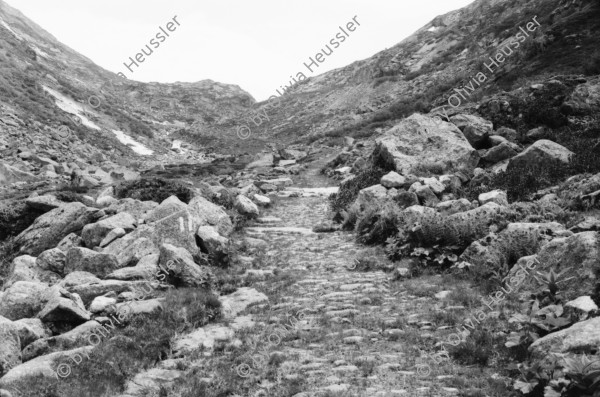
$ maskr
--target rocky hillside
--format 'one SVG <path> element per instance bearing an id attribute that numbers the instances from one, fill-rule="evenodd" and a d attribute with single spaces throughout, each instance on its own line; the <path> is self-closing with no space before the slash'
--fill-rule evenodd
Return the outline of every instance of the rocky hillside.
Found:
<path id="1" fill-rule="evenodd" d="M 461 100 L 463 105 L 474 106 L 481 98 L 507 90 L 516 89 L 559 74 L 582 74 L 593 75 L 599 73 L 600 56 L 597 45 L 598 41 L 600 6 L 596 0 L 477 0 L 467 7 L 438 17 L 400 43 L 369 58 L 300 82 L 279 99 L 258 105 L 256 109 L 237 120 L 237 125 L 248 124 L 256 137 L 273 136 L 282 141 L 302 140 L 310 142 L 325 137 L 338 138 L 345 135 L 364 137 L 391 126 L 398 120 L 416 111 L 427 112 L 436 106 L 445 105 L 455 89 L 472 88 Z M 491 72 L 485 65 L 504 47 L 509 54 Z M 481 71 L 487 75 L 485 81 L 478 83 L 473 80 Z M 527 25 L 531 21 L 535 30 L 527 32 Z M 519 46 L 509 44 L 518 40 Z M 524 34 L 519 27 L 526 29 Z"/>
<path id="2" fill-rule="evenodd" d="M 118 171 L 119 166 L 137 166 L 136 157 L 142 161 L 151 153 L 155 162 L 163 157 L 174 160 L 200 160 L 207 148 L 189 151 L 178 147 L 179 157 L 169 150 L 179 131 L 204 131 L 207 125 L 232 116 L 254 104 L 253 98 L 238 87 L 207 80 L 195 83 L 147 84 L 126 80 L 97 66 L 91 61 L 61 43 L 18 11 L 0 1 L 0 148 L 2 155 L 0 178 L 2 184 L 28 180 L 50 180 L 70 175 L 74 168 L 85 169 L 89 166 L 104 166 L 106 172 Z"/>

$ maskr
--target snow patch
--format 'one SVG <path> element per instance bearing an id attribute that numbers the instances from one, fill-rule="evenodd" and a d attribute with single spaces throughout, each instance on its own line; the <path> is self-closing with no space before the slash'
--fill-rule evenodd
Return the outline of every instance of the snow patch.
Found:
<path id="1" fill-rule="evenodd" d="M 112 131 L 120 142 L 131 147 L 134 152 L 141 155 L 152 155 L 154 152 L 121 131 L 116 130 L 112 130 Z"/>
<path id="2" fill-rule="evenodd" d="M 440 28 L 438 27 L 433 26 L 428 29 L 427 30 L 427 31 L 432 32 L 434 32 L 438 30 Z"/>
<path id="3" fill-rule="evenodd" d="M 93 129 L 97 130 L 101 130 L 101 128 L 84 116 L 85 110 L 80 104 L 67 97 L 63 95 L 57 91 L 45 86 L 42 88 L 56 99 L 56 104 L 60 109 L 77 117 L 80 119 L 82 124 L 87 127 Z"/>
<path id="4" fill-rule="evenodd" d="M 13 30 L 12 29 L 1 17 L 0 20 L 0 24 L 1 24 L 19 40 L 23 40 L 22 37 Z"/>

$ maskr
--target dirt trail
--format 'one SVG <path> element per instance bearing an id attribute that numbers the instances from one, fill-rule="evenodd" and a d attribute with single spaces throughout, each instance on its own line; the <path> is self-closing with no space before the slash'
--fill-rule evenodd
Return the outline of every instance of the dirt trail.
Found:
<path id="1" fill-rule="evenodd" d="M 314 195 L 314 191 L 332 183 L 318 173 L 319 168 L 314 167 L 293 181 L 303 187 L 305 194 L 301 197 L 280 198 L 273 207 L 265 211 L 257 222 L 244 230 L 248 237 L 264 239 L 267 243 L 265 262 L 271 266 L 265 269 L 293 273 L 293 283 L 278 291 L 267 279 L 263 284 L 273 301 L 269 309 L 256 312 L 257 319 L 269 324 L 259 336 L 254 354 L 262 348 L 271 355 L 277 351 L 283 361 L 276 370 L 279 381 L 300 377 L 306 380 L 298 397 L 318 395 L 345 396 L 441 396 L 456 395 L 459 390 L 446 386 L 444 379 L 452 378 L 454 369 L 450 363 L 434 353 L 439 349 L 434 345 L 450 327 L 435 328 L 426 318 L 440 303 L 432 296 L 419 297 L 408 293 L 404 283 L 390 281 L 389 275 L 380 271 L 360 272 L 355 270 L 357 255 L 366 248 L 356 244 L 352 232 L 312 233 L 312 227 L 330 218 L 327 194 Z M 262 379 L 262 390 L 253 395 L 288 395 L 279 389 L 278 381 L 268 381 L 270 367 L 255 355 L 240 367 L 241 376 Z M 421 286 L 434 294 L 439 291 L 434 284 L 427 284 L 421 279 Z M 428 353 L 417 348 L 428 344 L 432 350 Z M 442 281 L 433 276 L 428 282 Z"/>

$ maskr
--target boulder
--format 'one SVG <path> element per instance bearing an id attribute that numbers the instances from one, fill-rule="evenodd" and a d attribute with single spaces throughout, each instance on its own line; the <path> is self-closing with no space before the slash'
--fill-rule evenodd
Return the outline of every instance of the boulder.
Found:
<path id="1" fill-rule="evenodd" d="M 429 178 L 423 178 L 421 179 L 421 183 L 425 186 L 429 187 L 433 193 L 437 196 L 440 196 L 446 189 L 446 185 L 444 184 L 436 178 L 431 177 Z"/>
<path id="2" fill-rule="evenodd" d="M 507 139 L 509 141 L 513 143 L 516 143 L 519 139 L 519 133 L 515 130 L 510 128 L 504 127 L 500 128 L 494 132 L 495 135 L 500 136 Z"/>
<path id="3" fill-rule="evenodd" d="M 573 153 L 564 147 L 554 142 L 547 140 L 539 140 L 521 153 L 511 159 L 508 165 L 508 170 L 518 169 L 545 168 L 550 168 L 563 165 L 564 166 L 568 164 Z"/>
<path id="4" fill-rule="evenodd" d="M 384 199 L 387 197 L 388 191 L 384 186 L 380 185 L 374 185 L 363 189 L 359 191 L 357 199 L 357 203 L 363 205 L 371 201 Z"/>
<path id="5" fill-rule="evenodd" d="M 130 292 L 141 297 L 154 294 L 157 289 L 161 288 L 159 282 L 141 281 L 102 280 L 102 281 L 76 285 L 65 288 L 70 292 L 79 295 L 85 305 L 89 305 L 96 297 L 105 295 L 112 292 L 118 295 L 124 292 Z"/>
<path id="6" fill-rule="evenodd" d="M 292 186 L 293 182 L 290 178 L 275 178 L 277 179 L 273 179 L 256 181 L 254 183 L 258 188 L 262 190 L 264 185 L 271 185 L 276 186 L 277 190 L 281 190 L 285 188 L 285 187 Z"/>
<path id="7" fill-rule="evenodd" d="M 445 201 L 440 203 L 435 206 L 435 209 L 439 212 L 444 215 L 450 215 L 470 210 L 471 208 L 471 204 L 468 200 L 463 198 L 463 199 Z"/>
<path id="8" fill-rule="evenodd" d="M 566 100 L 561 109 L 565 113 L 571 115 L 584 115 L 591 114 L 595 112 L 600 112 L 600 78 L 594 78 L 585 83 L 578 85 L 572 93 L 570 97 Z"/>
<path id="9" fill-rule="evenodd" d="M 62 351 L 89 345 L 96 342 L 97 338 L 108 333 L 98 322 L 92 320 L 84 323 L 65 333 L 55 336 L 39 339 L 26 347 L 23 351 L 23 362 L 28 361 L 40 356 L 49 354 L 58 351 Z"/>
<path id="10" fill-rule="evenodd" d="M 58 352 L 38 357 L 11 369 L 4 377 L 0 378 L 0 387 L 8 387 L 13 383 L 21 383 L 31 381 L 44 379 L 50 381 L 56 381 L 57 377 L 56 368 L 61 365 L 74 365 L 88 357 L 93 347 L 90 346 L 62 352 Z"/>
<path id="11" fill-rule="evenodd" d="M 99 283 L 102 281 L 97 277 L 91 273 L 80 271 L 76 271 L 66 275 L 65 277 L 58 285 L 63 288 L 67 289 L 71 287 L 86 284 L 90 284 Z"/>
<path id="12" fill-rule="evenodd" d="M 207 200 L 201 196 L 197 196 L 192 199 L 188 205 L 189 210 L 193 217 L 194 221 L 196 227 L 207 225 L 214 226 L 221 235 L 226 236 L 230 235 L 233 230 L 233 225 L 229 216 L 223 208 Z"/>
<path id="13" fill-rule="evenodd" d="M 502 190 L 496 190 L 485 193 L 483 193 L 478 196 L 478 200 L 481 205 L 484 205 L 490 202 L 505 206 L 508 206 L 508 201 L 506 192 Z"/>
<path id="14" fill-rule="evenodd" d="M 155 280 L 158 270 L 159 254 L 152 254 L 143 256 L 136 265 L 137 266 L 120 268 L 107 275 L 105 279 L 126 280 Z"/>
<path id="15" fill-rule="evenodd" d="M 14 321 L 21 319 L 34 317 L 43 307 L 46 301 L 45 293 L 49 288 L 41 283 L 20 281 L 10 286 L 0 297 L 0 315 Z"/>
<path id="16" fill-rule="evenodd" d="M 30 197 L 25 200 L 26 205 L 29 207 L 46 212 L 50 211 L 57 208 L 64 203 L 59 200 L 53 195 L 44 195 L 42 196 Z"/>
<path id="17" fill-rule="evenodd" d="M 410 187 L 412 188 L 417 196 L 422 205 L 429 207 L 433 207 L 439 203 L 439 199 L 429 186 L 418 184 L 417 186 L 416 184 Z"/>
<path id="18" fill-rule="evenodd" d="M 393 171 L 392 171 L 382 177 L 380 183 L 383 186 L 387 188 L 398 188 L 405 187 L 406 183 L 406 178 L 399 174 Z"/>
<path id="19" fill-rule="evenodd" d="M 254 201 L 258 206 L 265 207 L 269 206 L 271 204 L 271 200 L 267 197 L 262 195 L 256 194 L 255 194 L 252 196 Z"/>
<path id="20" fill-rule="evenodd" d="M 89 311 L 94 314 L 102 313 L 110 307 L 117 304 L 117 299 L 115 298 L 103 296 L 100 296 L 95 298 L 92 302 L 89 307 Z"/>
<path id="21" fill-rule="evenodd" d="M 296 160 L 298 161 L 303 159 L 307 157 L 307 153 L 303 151 L 291 149 L 280 149 L 279 154 L 283 159 L 288 160 Z"/>
<path id="22" fill-rule="evenodd" d="M 249 307 L 257 304 L 268 303 L 268 297 L 264 294 L 252 288 L 242 287 L 237 290 L 233 293 L 219 298 L 222 305 L 222 311 L 224 319 L 233 319 Z"/>
<path id="23" fill-rule="evenodd" d="M 42 252 L 36 259 L 36 266 L 41 269 L 56 273 L 60 275 L 64 275 L 64 269 L 66 261 L 66 253 L 62 250 L 58 248 L 53 248 Z"/>
<path id="24" fill-rule="evenodd" d="M 60 277 L 58 274 L 45 270 L 39 268 L 36 263 L 36 258 L 27 255 L 23 255 L 15 258 L 12 263 L 10 273 L 9 271 L 9 276 L 4 285 L 5 288 L 10 286 L 18 281 L 39 282 L 48 285 L 52 285 L 59 281 Z"/>
<path id="25" fill-rule="evenodd" d="M 237 195 L 234 206 L 235 208 L 240 214 L 253 217 L 259 215 L 259 210 L 257 206 L 251 200 L 246 197 L 242 195 Z"/>
<path id="26" fill-rule="evenodd" d="M 197 229 L 196 235 L 198 239 L 198 245 L 203 253 L 210 255 L 214 258 L 221 258 L 228 255 L 228 248 L 229 240 L 219 234 L 215 228 L 211 226 L 202 226 Z"/>
<path id="27" fill-rule="evenodd" d="M 163 244 L 160 249 L 159 267 L 171 269 L 168 276 L 168 282 L 174 285 L 189 287 L 198 287 L 210 289 L 212 285 L 213 277 L 212 273 L 208 267 L 200 266 L 195 263 L 191 254 L 186 249 L 169 244 Z"/>
<path id="28" fill-rule="evenodd" d="M 46 327 L 44 325 L 40 319 L 36 318 L 32 318 L 28 319 L 22 319 L 12 322 L 17 326 L 21 343 L 21 348 L 24 349 L 28 345 L 36 340 L 50 336 L 51 334 L 50 330 Z"/>
<path id="29" fill-rule="evenodd" d="M 453 124 L 445 122 L 437 122 L 432 118 L 423 115 L 415 114 L 404 120 L 389 130 L 380 138 L 376 140 L 377 145 L 375 152 L 381 159 L 394 166 L 397 172 L 404 175 L 415 172 L 422 168 L 424 164 L 434 164 L 444 172 L 461 169 L 469 173 L 475 168 L 479 160 L 479 156 L 460 130 Z"/>
<path id="30" fill-rule="evenodd" d="M 583 295 L 592 295 L 597 281 L 595 272 L 600 266 L 600 243 L 598 233 L 594 232 L 584 232 L 565 237 L 558 237 L 543 246 L 538 255 L 538 271 L 545 273 L 553 270 L 556 274 L 566 269 L 571 269 L 563 276 L 564 281 L 560 283 L 560 290 L 565 299 L 571 300 Z M 536 280 L 528 280 L 527 287 L 533 290 L 540 285 Z"/>
<path id="31" fill-rule="evenodd" d="M 37 218 L 33 224 L 15 238 L 15 244 L 20 247 L 20 253 L 36 256 L 45 250 L 56 247 L 61 241 L 65 237 L 71 233 L 80 231 L 86 225 L 94 220 L 95 215 L 99 210 L 87 207 L 81 203 L 75 202 L 63 205 Z"/>
<path id="32" fill-rule="evenodd" d="M 104 238 L 113 230 L 118 228 L 123 229 L 128 232 L 134 230 L 137 221 L 133 216 L 125 212 L 122 212 L 92 224 L 88 224 L 83 228 L 81 236 L 87 248 L 93 248 L 100 245 Z"/>
<path id="33" fill-rule="evenodd" d="M 471 145 L 475 148 L 480 148 L 486 144 L 489 136 L 493 130 L 493 124 L 490 122 L 480 117 L 467 114 L 459 114 L 454 116 L 450 117 L 450 122 L 457 126 L 462 132 Z"/>
<path id="34" fill-rule="evenodd" d="M 0 316 L 0 378 L 13 368 L 21 364 L 22 359 L 21 352 L 21 344 L 18 327 L 9 319 Z"/>
<path id="35" fill-rule="evenodd" d="M 104 238 L 100 243 L 98 246 L 101 248 L 105 247 L 117 239 L 126 235 L 127 231 L 124 229 L 120 228 L 116 228 L 116 229 L 111 230 Z"/>
<path id="36" fill-rule="evenodd" d="M 59 322 L 57 323 L 79 324 L 90 320 L 90 315 L 87 311 L 80 297 L 76 294 L 69 293 L 69 292 L 61 288 L 51 291 L 51 297 L 37 317 L 46 323 L 50 322 L 52 323 Z"/>
<path id="37" fill-rule="evenodd" d="M 102 278 L 116 269 L 119 268 L 119 262 L 116 256 L 111 254 L 97 252 L 86 248 L 76 247 L 77 248 L 72 248 L 67 252 L 64 272 L 67 274 L 76 271 L 83 271 L 91 273 L 101 278 Z"/>
<path id="38" fill-rule="evenodd" d="M 82 246 L 83 242 L 83 241 L 80 236 L 79 236 L 74 233 L 71 233 L 65 237 L 60 241 L 56 247 L 58 249 L 62 251 L 66 254 L 66 253 L 70 248 Z"/>
<path id="39" fill-rule="evenodd" d="M 161 240 L 177 242 L 177 234 L 172 231 L 173 226 L 162 223 L 157 227 L 153 227 L 144 225 L 122 238 L 116 240 L 104 248 L 103 253 L 107 254 L 111 254 L 116 257 L 119 268 L 134 266 L 145 256 L 154 254 L 158 254 L 159 250 L 155 242 L 159 243 Z M 189 238 L 179 242 L 191 244 Z M 194 240 L 194 248 L 196 244 Z"/>
<path id="40" fill-rule="evenodd" d="M 106 213 L 110 213 L 113 214 L 125 212 L 132 215 L 136 220 L 145 219 L 148 213 L 158 206 L 159 204 L 153 201 L 142 201 L 130 198 L 124 198 L 126 199 L 121 199 L 117 202 L 110 205 L 105 209 Z"/>
<path id="41" fill-rule="evenodd" d="M 482 156 L 482 160 L 483 160 L 489 163 L 494 164 L 513 157 L 517 155 L 517 152 L 511 144 L 505 142 L 491 148 Z"/>
<path id="42" fill-rule="evenodd" d="M 33 181 L 37 179 L 36 176 L 28 172 L 23 171 L 16 168 L 3 161 L 0 161 L 0 186 L 9 185 L 16 182 L 22 182 Z"/>
<path id="43" fill-rule="evenodd" d="M 569 328 L 554 332 L 535 341 L 529 346 L 529 350 L 534 358 L 542 359 L 550 354 L 556 353 L 560 354 L 569 353 L 575 353 L 580 354 L 584 353 L 591 354 L 596 354 L 598 346 L 600 346 L 600 316 L 592 319 L 576 323 Z"/>

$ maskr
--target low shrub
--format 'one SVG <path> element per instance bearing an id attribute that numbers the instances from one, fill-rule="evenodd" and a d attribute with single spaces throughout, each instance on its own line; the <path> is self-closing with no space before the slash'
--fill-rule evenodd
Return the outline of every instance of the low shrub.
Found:
<path id="1" fill-rule="evenodd" d="M 176 195 L 183 203 L 189 203 L 194 196 L 193 190 L 177 182 L 167 180 L 160 178 L 146 178 L 133 181 L 128 181 L 120 183 L 115 189 L 115 195 L 119 198 L 130 198 L 142 201 L 154 201 L 159 203 L 171 196 Z"/>

